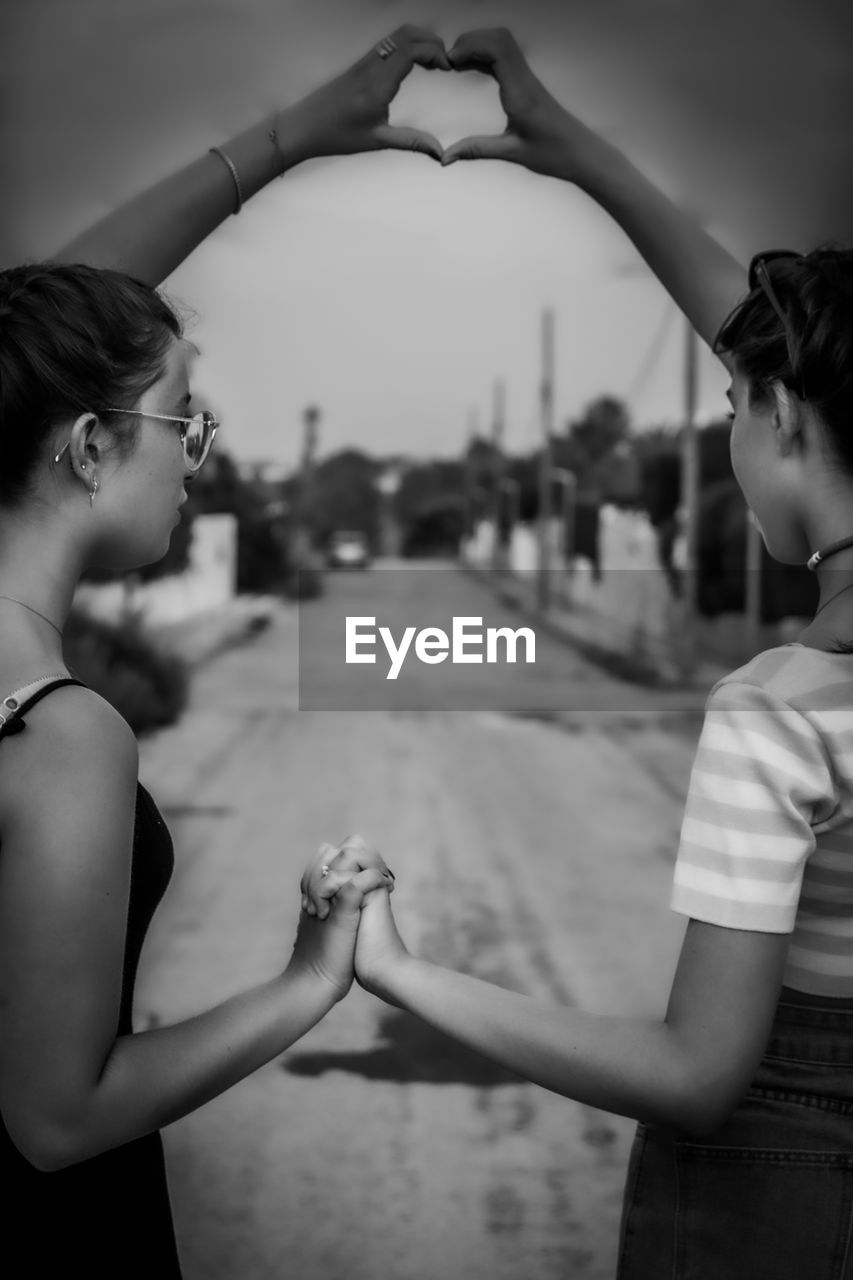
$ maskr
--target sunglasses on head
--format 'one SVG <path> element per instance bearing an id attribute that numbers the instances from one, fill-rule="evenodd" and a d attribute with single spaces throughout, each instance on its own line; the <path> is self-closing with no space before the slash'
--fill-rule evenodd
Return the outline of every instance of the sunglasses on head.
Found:
<path id="1" fill-rule="evenodd" d="M 770 264 L 780 260 L 797 261 L 802 259 L 803 255 L 795 251 L 783 250 L 770 250 L 756 254 L 750 262 L 748 272 L 748 283 L 750 291 L 760 288 L 782 325 L 794 388 L 801 399 L 806 399 L 804 385 L 799 366 L 797 342 L 788 317 L 781 304 L 771 278 Z"/>

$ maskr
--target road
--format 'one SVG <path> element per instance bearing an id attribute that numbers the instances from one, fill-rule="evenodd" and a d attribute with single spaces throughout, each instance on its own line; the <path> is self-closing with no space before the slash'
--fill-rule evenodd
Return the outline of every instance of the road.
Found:
<path id="1" fill-rule="evenodd" d="M 509 714 L 490 710 L 300 711 L 297 611 L 286 609 L 265 633 L 207 663 L 194 677 L 190 707 L 178 725 L 142 742 L 141 776 L 160 802 L 176 841 L 177 873 L 150 933 L 137 992 L 138 1027 L 183 1018 L 276 971 L 286 962 L 295 929 L 301 867 L 320 841 L 360 831 L 378 842 L 397 875 L 395 910 L 404 938 L 419 954 L 550 1002 L 611 1013 L 661 1013 L 684 926 L 668 909 L 669 882 L 698 722 L 661 725 L 654 693 L 615 681 L 558 642 L 539 637 L 536 667 L 526 673 L 528 695 Z M 357 989 L 288 1053 L 164 1134 L 186 1280 L 538 1280 L 605 1280 L 613 1275 L 621 1190 L 632 1125 L 518 1080 Z M 416 596 L 469 614 L 490 608 L 485 590 L 459 574 L 396 575 L 381 570 L 331 577 L 327 597 L 309 604 L 312 647 L 334 648 L 342 609 L 404 625 Z M 325 692 L 335 706 L 333 661 Z M 456 706 L 466 706 L 464 683 L 455 685 Z"/>

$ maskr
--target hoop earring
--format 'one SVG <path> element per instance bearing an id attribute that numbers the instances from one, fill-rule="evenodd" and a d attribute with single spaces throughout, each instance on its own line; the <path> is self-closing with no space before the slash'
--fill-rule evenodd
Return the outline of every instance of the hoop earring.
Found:
<path id="1" fill-rule="evenodd" d="M 89 493 L 90 508 L 93 508 L 96 495 L 98 491 L 99 483 L 97 477 L 94 477 L 92 487 Z"/>

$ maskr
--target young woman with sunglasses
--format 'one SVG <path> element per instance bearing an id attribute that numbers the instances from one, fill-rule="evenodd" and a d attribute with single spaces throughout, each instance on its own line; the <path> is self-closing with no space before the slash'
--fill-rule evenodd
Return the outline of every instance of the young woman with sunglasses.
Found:
<path id="1" fill-rule="evenodd" d="M 495 77 L 508 120 L 503 136 L 461 140 L 445 153 L 445 162 L 500 158 L 581 187 L 621 225 L 660 280 L 731 371 L 732 459 L 736 476 L 774 558 L 815 567 L 820 588 L 820 606 L 797 642 L 766 651 L 717 684 L 709 695 L 678 850 L 672 906 L 688 920 L 665 1017 L 622 1019 L 548 1005 L 410 956 L 395 928 L 386 892 L 372 893 L 362 912 L 355 955 L 360 984 L 534 1082 L 589 1105 L 639 1120 L 625 1194 L 619 1263 L 620 1279 L 807 1280 L 853 1275 L 853 666 L 853 298 L 853 252 L 759 255 L 749 273 L 650 184 L 628 161 L 562 108 L 537 80 L 508 31 L 466 34 L 448 53 L 454 68 L 480 70 Z M 326 890 L 315 865 L 302 882 L 313 909 L 323 914 Z"/>
<path id="2" fill-rule="evenodd" d="M 69 675 L 63 659 L 62 632 L 81 573 L 94 564 L 122 571 L 155 561 L 165 553 L 189 483 L 213 441 L 215 420 L 191 411 L 189 353 L 174 311 L 153 287 L 228 215 L 279 174 L 308 157 L 399 147 L 441 155 L 430 136 L 388 126 L 388 105 L 413 65 L 447 66 L 443 45 L 428 32 L 403 27 L 335 81 L 201 157 L 111 215 L 49 262 L 0 271 L 0 416 L 4 439 L 0 489 L 0 1159 L 4 1201 L 4 1250 L 26 1274 L 165 1279 L 180 1275 L 158 1131 L 278 1056 L 341 999 L 351 985 L 356 928 L 364 892 L 391 881 L 385 863 L 354 838 L 324 852 L 330 886 L 347 879 L 331 929 L 303 914 L 292 954 L 284 950 L 280 974 L 183 1023 L 134 1034 L 131 1021 L 134 975 L 148 923 L 170 877 L 173 846 L 153 801 L 137 780 L 137 744 L 128 726 L 108 704 Z"/>

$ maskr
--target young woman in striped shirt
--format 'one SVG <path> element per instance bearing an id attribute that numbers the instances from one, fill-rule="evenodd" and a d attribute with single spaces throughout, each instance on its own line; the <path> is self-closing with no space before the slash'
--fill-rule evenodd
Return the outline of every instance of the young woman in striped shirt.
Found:
<path id="1" fill-rule="evenodd" d="M 504 135 L 460 141 L 443 160 L 503 159 L 578 185 L 621 225 L 661 281 L 731 372 L 732 458 L 735 474 L 772 555 L 785 563 L 812 563 L 820 586 L 820 607 L 796 643 L 764 652 L 712 689 L 694 767 L 677 860 L 673 906 L 689 918 L 665 1017 L 659 1020 L 617 1018 L 550 1006 L 410 956 L 396 930 L 385 891 L 374 893 L 361 916 L 355 968 L 363 986 L 546 1088 L 639 1121 L 624 1203 L 619 1269 L 621 1280 L 690 1276 L 694 1280 L 806 1280 L 853 1275 L 853 765 L 853 621 L 853 252 L 758 255 L 748 272 L 651 185 L 627 160 L 563 109 L 537 80 L 508 31 L 463 35 L 448 56 L 456 69 L 480 69 L 496 78 L 508 121 Z M 324 911 L 319 873 L 312 869 L 303 885 L 317 910 Z"/>

